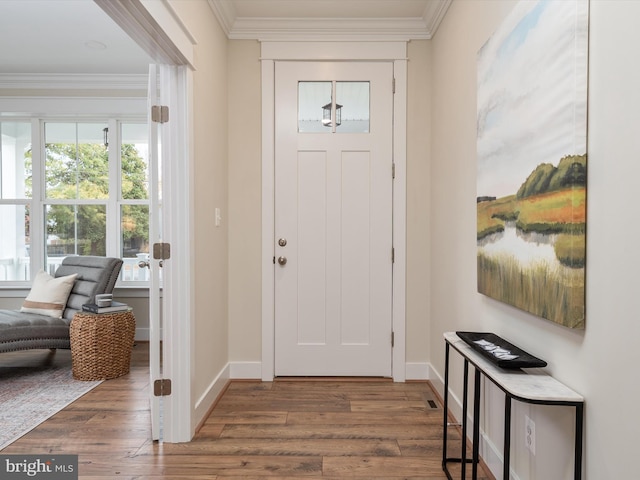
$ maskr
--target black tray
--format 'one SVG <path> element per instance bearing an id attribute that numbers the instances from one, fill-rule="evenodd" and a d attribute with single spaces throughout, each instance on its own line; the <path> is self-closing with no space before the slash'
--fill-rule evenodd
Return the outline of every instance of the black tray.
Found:
<path id="1" fill-rule="evenodd" d="M 502 368 L 508 369 L 533 368 L 545 367 L 547 362 L 536 357 L 506 341 L 502 338 L 492 333 L 474 332 L 464 332 L 458 331 L 455 333 L 472 348 L 496 365 Z"/>

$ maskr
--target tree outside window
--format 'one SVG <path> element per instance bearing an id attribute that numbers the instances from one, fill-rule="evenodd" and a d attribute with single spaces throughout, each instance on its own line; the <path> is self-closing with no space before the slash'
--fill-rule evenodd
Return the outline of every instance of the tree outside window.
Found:
<path id="1" fill-rule="evenodd" d="M 33 121 L 0 122 L 0 221 L 3 231 L 0 241 L 0 282 L 21 282 L 29 280 L 32 266 L 42 265 L 52 274 L 66 255 L 90 255 L 122 257 L 125 262 L 121 277 L 122 281 L 148 281 L 148 269 L 141 269 L 138 264 L 141 257 L 149 256 L 149 179 L 147 128 L 145 123 L 123 123 L 112 120 L 107 123 L 46 122 L 42 130 Z M 108 125 L 116 126 L 110 134 L 112 147 L 120 147 L 118 152 L 109 151 L 104 135 Z M 32 142 L 43 131 L 45 136 L 37 143 L 45 146 L 42 152 L 33 152 Z"/>

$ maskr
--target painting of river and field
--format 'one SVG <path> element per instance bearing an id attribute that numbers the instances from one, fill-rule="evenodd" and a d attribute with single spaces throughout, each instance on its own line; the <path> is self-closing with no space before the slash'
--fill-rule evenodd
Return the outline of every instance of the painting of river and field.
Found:
<path id="1" fill-rule="evenodd" d="M 587 185 L 587 90 L 588 0 L 521 1 L 479 51 L 477 59 L 478 89 L 477 132 L 477 257 L 478 292 L 569 328 L 585 328 L 586 207 Z"/>

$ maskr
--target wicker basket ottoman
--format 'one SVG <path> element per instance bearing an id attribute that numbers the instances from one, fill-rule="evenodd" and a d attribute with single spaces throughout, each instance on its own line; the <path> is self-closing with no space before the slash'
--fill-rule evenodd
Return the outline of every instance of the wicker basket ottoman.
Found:
<path id="1" fill-rule="evenodd" d="M 72 373 L 74 378 L 80 380 L 102 380 L 115 378 L 129 373 L 131 356 L 135 331 L 135 318 L 131 310 L 111 313 L 97 314 L 85 312 L 76 313 L 70 325 L 70 337 L 72 361 Z"/>

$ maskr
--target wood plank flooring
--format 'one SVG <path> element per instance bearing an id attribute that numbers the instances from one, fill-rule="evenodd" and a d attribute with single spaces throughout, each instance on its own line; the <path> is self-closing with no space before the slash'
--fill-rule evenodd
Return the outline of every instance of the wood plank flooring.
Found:
<path id="1" fill-rule="evenodd" d="M 354 379 L 283 379 L 272 382 L 232 381 L 192 442 L 179 444 L 151 442 L 148 403 L 148 344 L 139 343 L 134 347 L 131 374 L 105 382 L 3 450 L 2 454 L 79 454 L 79 478 L 90 480 L 120 479 L 125 480 L 155 479 L 182 480 L 211 479 L 279 480 L 340 479 L 351 478 L 385 480 L 439 480 L 447 478 L 441 468 L 442 405 L 428 382 L 394 383 L 388 380 Z M 38 361 L 37 351 L 2 354 L 0 364 Z M 460 439 L 458 430 L 451 428 L 449 456 L 459 455 Z M 70 361 L 69 351 L 56 351 L 56 362 Z M 482 469 L 480 479 L 494 479 Z"/>

